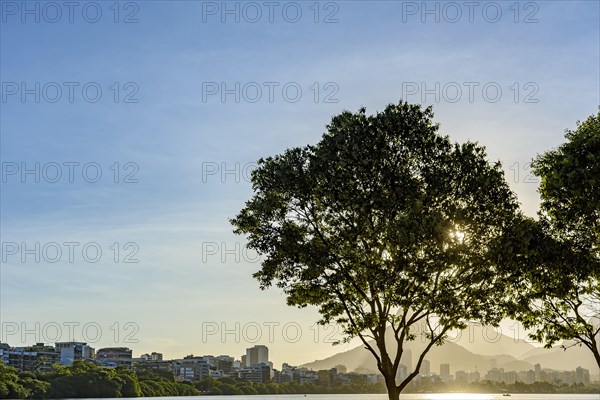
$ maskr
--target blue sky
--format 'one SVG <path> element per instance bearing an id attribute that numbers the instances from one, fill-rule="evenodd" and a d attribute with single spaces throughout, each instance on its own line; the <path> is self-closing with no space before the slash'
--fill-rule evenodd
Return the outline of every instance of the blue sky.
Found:
<path id="1" fill-rule="evenodd" d="M 59 1 L 60 18 L 46 1 L 25 3 L 40 16 L 24 13 L 22 2 L 3 1 L 0 44 L 2 189 L 1 196 L 1 231 L 3 246 L 0 292 L 3 339 L 19 345 L 23 328 L 42 331 L 25 335 L 25 344 L 50 338 L 55 323 L 63 327 L 61 339 L 69 340 L 65 323 L 77 321 L 76 340 L 95 338 L 80 328 L 87 323 L 103 329 L 94 347 L 122 344 L 133 348 L 135 353 L 161 351 L 170 358 L 190 354 L 242 354 L 257 322 L 277 366 L 284 360 L 296 365 L 340 351 L 315 334 L 316 311 L 287 308 L 279 291 L 261 292 L 250 274 L 258 268 L 249 255 L 239 259 L 223 253 L 223 242 L 231 249 L 244 240 L 233 235 L 228 221 L 252 194 L 243 170 L 258 158 L 317 141 L 331 117 L 345 109 L 355 110 L 364 105 L 371 113 L 401 99 L 433 106 L 442 132 L 459 141 L 474 140 L 486 146 L 491 160 L 501 160 L 526 214 L 535 215 L 538 203 L 535 180 L 528 176 L 527 164 L 536 154 L 562 143 L 564 130 L 597 111 L 599 103 L 600 10 L 598 1 L 477 2 L 471 18 L 466 2 L 339 1 L 331 2 L 275 2 L 272 23 L 265 2 L 139 1 L 118 3 L 118 17 L 113 1 L 79 2 L 70 23 L 68 9 Z M 201 337 L 213 323 L 243 333 L 237 341 L 234 334 Z M 25 242 L 29 249 L 40 243 L 40 263 L 30 254 L 22 261 L 22 246 L 15 251 L 10 244 Z M 98 262 L 86 260 L 79 249 L 90 243 L 103 251 Z M 209 94 L 206 88 L 234 88 L 240 84 L 239 103 L 233 94 Z M 40 164 L 40 183 L 31 175 L 20 176 L 22 167 L 33 169 Z M 135 343 L 124 342 L 123 335 L 134 331 L 126 322 L 136 323 Z M 59 262 L 51 263 L 53 246 L 57 242 L 63 254 Z M 34 91 L 38 81 L 40 101 L 32 93 L 22 98 L 21 84 Z M 79 242 L 70 262 L 64 242 Z M 265 323 L 279 322 L 271 344 Z M 224 7 L 240 11 L 238 23 L 234 14 L 220 14 Z M 52 184 L 56 164 L 61 168 L 62 178 Z M 299 326 L 303 334 L 297 342 L 289 338 Z M 251 21 L 257 8 L 263 14 L 257 23 Z M 130 253 L 137 263 L 125 263 L 122 258 Z M 425 8 L 439 10 L 439 15 L 423 13 Z M 69 165 L 73 165 L 73 183 L 68 180 Z M 259 86 L 263 97 L 252 101 Z M 269 84 L 274 88 L 272 102 L 268 97 Z M 303 93 L 292 103 L 298 86 Z M 103 93 L 94 103 L 96 87 Z M 422 88 L 434 91 L 423 97 Z M 96 170 L 103 172 L 94 184 Z M 87 163 L 85 180 L 80 172 Z M 290 327 L 286 340 L 283 325 Z M 69 85 L 75 90 L 70 102 Z M 120 258 L 115 262 L 116 242 Z"/>

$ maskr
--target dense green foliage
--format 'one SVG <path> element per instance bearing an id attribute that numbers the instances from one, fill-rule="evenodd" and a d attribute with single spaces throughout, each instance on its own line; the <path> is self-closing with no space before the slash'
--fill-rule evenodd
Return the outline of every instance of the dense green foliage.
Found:
<path id="1" fill-rule="evenodd" d="M 29 397 L 40 392 L 44 393 L 47 389 L 47 386 L 42 382 L 28 376 L 19 376 L 16 369 L 4 366 L 0 361 L 0 398 L 9 399 L 20 399 Z"/>
<path id="2" fill-rule="evenodd" d="M 148 372 L 136 373 L 124 368 L 105 368 L 95 363 L 76 361 L 73 366 L 63 366 L 55 365 L 50 373 L 37 373 L 25 372 L 20 374 L 13 368 L 7 367 L 0 363 L 0 398 L 96 398 L 170 396 L 198 395 L 198 391 L 190 384 L 176 382 L 172 374 L 169 379 L 156 373 Z"/>
<path id="3" fill-rule="evenodd" d="M 194 384 L 202 394 L 221 395 L 235 395 L 240 394 L 250 395 L 283 394 L 333 394 L 338 393 L 343 394 L 366 393 L 381 393 L 385 392 L 385 386 L 382 384 L 373 384 L 365 382 L 362 380 L 357 380 L 347 385 L 338 384 L 327 386 L 315 383 L 309 383 L 301 384 L 296 382 L 282 383 L 275 383 L 273 382 L 261 384 L 241 381 L 237 381 L 231 378 L 224 378 L 218 379 L 206 378 Z"/>
<path id="4" fill-rule="evenodd" d="M 504 296 L 505 285 L 494 247 L 505 230 L 519 214 L 516 199 L 506 183 L 501 165 L 487 162 L 485 149 L 475 143 L 452 143 L 447 136 L 440 135 L 431 109 L 401 102 L 369 117 L 364 108 L 356 113 L 346 112 L 334 117 L 318 145 L 288 149 L 282 154 L 260 160 L 252 175 L 254 195 L 232 221 L 237 233 L 248 235 L 248 247 L 263 255 L 262 269 L 254 275 L 265 289 L 274 283 L 285 290 L 288 304 L 301 307 L 312 305 L 319 307 L 323 323 L 337 323 L 343 328 L 347 338 L 358 336 L 376 359 L 378 368 L 385 378 L 390 399 L 397 399 L 401 391 L 417 375 L 424 356 L 432 346 L 441 344 L 450 329 L 463 328 L 465 319 L 494 325 L 505 315 L 497 300 Z M 396 378 L 405 342 L 415 338 L 410 329 L 417 326 L 429 343 L 417 358 L 415 370 L 403 381 L 397 384 Z"/>
<path id="5" fill-rule="evenodd" d="M 314 383 L 300 384 L 296 382 L 259 384 L 227 378 L 216 379 L 207 378 L 194 382 L 176 383 L 171 372 L 144 370 L 134 372 L 120 368 L 114 369 L 104 368 L 89 362 L 76 362 L 73 367 L 57 366 L 53 373 L 17 373 L 16 369 L 4 366 L 0 362 L 0 399 L 23 399 L 140 397 L 207 395 L 242 395 L 297 394 L 335 394 L 386 393 L 386 386 L 382 383 L 367 383 L 362 376 L 356 375 L 350 384 L 343 385 L 337 380 L 331 386 Z M 406 387 L 406 392 L 447 392 L 456 391 L 490 393 L 507 391 L 517 393 L 598 393 L 598 386 L 568 385 L 552 385 L 548 383 L 523 384 L 518 382 L 514 385 L 486 382 L 469 384 L 453 383 L 445 383 L 438 380 L 421 379 L 412 382 Z"/>
<path id="6" fill-rule="evenodd" d="M 283 383 L 251 384 L 247 382 L 236 382 L 232 379 L 226 378 L 217 380 L 208 378 L 195 384 L 203 394 L 335 394 L 386 393 L 386 387 L 383 382 L 375 384 L 367 383 L 358 379 L 350 385 L 342 385 L 338 382 L 330 386 L 326 386 L 314 383 L 301 384 L 297 383 Z M 526 384 L 519 382 L 509 384 L 487 381 L 473 383 L 449 382 L 444 382 L 438 379 L 415 379 L 406 387 L 405 392 L 410 393 L 432 393 L 457 392 L 480 393 L 500 393 L 504 392 L 521 393 L 596 393 L 600 392 L 598 385 L 591 385 L 585 386 L 581 384 L 566 385 L 562 384 L 553 384 L 545 382 L 538 382 L 531 384 Z"/>
<path id="7" fill-rule="evenodd" d="M 600 367 L 599 337 L 600 333 L 600 113 L 578 124 L 576 131 L 566 131 L 567 142 L 557 148 L 539 155 L 532 164 L 534 173 L 542 178 L 539 191 L 542 200 L 539 221 L 522 230 L 530 244 L 525 251 L 519 270 L 523 272 L 515 287 L 515 298 L 519 300 L 515 315 L 526 327 L 534 330 L 532 338 L 549 347 L 562 340 L 567 340 L 562 346 L 584 345 L 591 351 Z M 525 242 L 514 243 L 508 251 L 513 251 Z"/>

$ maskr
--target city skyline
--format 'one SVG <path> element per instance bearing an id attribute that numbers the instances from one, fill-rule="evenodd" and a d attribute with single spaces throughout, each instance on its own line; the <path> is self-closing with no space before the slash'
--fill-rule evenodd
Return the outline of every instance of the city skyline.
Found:
<path id="1" fill-rule="evenodd" d="M 9 347 L 0 343 L 0 359 L 5 365 L 17 368 L 20 372 L 36 370 L 45 371 L 44 365 L 50 366 L 53 362 L 67 366 L 73 365 L 73 361 L 92 360 L 107 368 L 124 367 L 130 369 L 145 365 L 170 363 L 175 377 L 184 380 L 197 380 L 207 377 L 219 378 L 231 375 L 235 371 L 239 371 L 258 366 L 268 367 L 269 373 L 265 375 L 260 371 L 258 375 L 238 376 L 243 380 L 247 379 L 265 383 L 274 379 L 277 373 L 284 373 L 288 370 L 294 370 L 316 372 L 311 379 L 321 380 L 320 373 L 328 370 L 314 370 L 301 366 L 294 366 L 283 362 L 281 369 L 274 368 L 269 359 L 268 347 L 264 345 L 256 345 L 250 348 L 239 359 L 225 354 L 219 355 L 195 355 L 191 354 L 179 359 L 165 359 L 162 353 L 154 352 L 134 357 L 132 350 L 126 347 L 112 347 L 95 349 L 83 342 L 56 342 L 54 347 L 40 343 L 31 346 L 19 347 Z M 425 359 L 419 374 L 420 378 L 432 378 L 437 377 L 442 381 L 454 381 L 468 383 L 487 381 L 511 384 L 518 382 L 529 384 L 536 382 L 561 382 L 568 385 L 582 383 L 588 386 L 592 381 L 590 371 L 579 366 L 574 370 L 554 370 L 550 368 L 543 368 L 540 363 L 536 363 L 533 369 L 522 371 L 508 370 L 496 367 L 496 359 L 492 359 L 487 369 L 476 366 L 469 371 L 458 370 L 452 373 L 452 362 L 439 363 L 439 373 L 432 372 L 429 360 Z M 399 369 L 397 379 L 401 381 L 414 369 L 411 352 L 407 349 L 407 355 Z M 376 375 L 383 379 L 377 372 L 348 371 L 345 365 L 336 365 L 331 370 L 336 370 L 335 374 L 353 374 Z M 194 365 L 199 363 L 206 367 L 198 369 L 185 366 L 186 361 Z M 52 357 L 48 357 L 54 348 L 57 353 Z M 600 375 L 593 376 L 595 381 L 600 382 Z M 43 356 L 42 364 L 35 360 Z"/>
<path id="2" fill-rule="evenodd" d="M 163 351 L 166 356 L 174 359 L 192 353 L 199 353 L 208 348 L 214 353 L 237 353 L 256 345 L 257 337 L 270 339 L 266 343 L 276 350 L 275 354 L 284 354 L 300 343 L 310 343 L 319 341 L 331 351 L 321 353 L 320 357 L 313 359 L 305 359 L 297 362 L 278 355 L 274 357 L 279 365 L 290 361 L 297 365 L 308 364 L 357 347 L 362 347 L 359 340 L 354 339 L 342 347 L 333 345 L 333 341 L 341 339 L 341 332 L 336 327 L 313 324 L 307 327 L 295 322 L 280 323 L 276 322 L 249 322 L 245 324 L 236 323 L 232 325 L 212 323 L 204 325 L 197 344 L 177 352 Z M 54 342 L 56 338 L 62 342 L 83 341 L 97 347 L 133 347 L 140 348 L 139 353 L 151 353 L 157 346 L 142 347 L 137 334 L 140 328 L 136 324 L 115 322 L 107 327 L 94 322 L 81 323 L 71 322 L 60 324 L 56 322 L 30 325 L 4 321 L 2 325 L 2 335 L 0 342 L 10 342 L 22 347 L 32 343 Z M 484 354 L 508 354 L 515 351 L 500 347 L 498 353 L 494 353 L 495 343 L 501 338 L 530 349 L 544 350 L 541 344 L 526 337 L 527 331 L 517 322 L 511 321 L 498 327 L 483 327 L 479 324 L 470 324 L 466 330 L 450 332 L 447 342 L 459 344 L 477 354 L 483 344 L 488 344 Z M 584 352 L 581 356 L 593 363 L 592 355 Z M 290 334 L 285 334 L 279 328 L 287 329 Z M 85 331 L 92 340 L 85 340 Z M 557 344 L 552 350 L 560 349 Z M 282 340 L 276 340 L 279 334 Z M 237 347 L 239 351 L 230 351 Z"/>

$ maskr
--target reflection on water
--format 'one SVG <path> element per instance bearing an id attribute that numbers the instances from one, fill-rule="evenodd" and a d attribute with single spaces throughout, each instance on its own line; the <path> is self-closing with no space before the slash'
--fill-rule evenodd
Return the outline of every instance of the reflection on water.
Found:
<path id="1" fill-rule="evenodd" d="M 512 394 L 509 396 L 505 396 L 498 394 L 438 393 L 440 394 L 404 394 L 400 396 L 400 400 L 599 400 L 600 396 L 596 394 Z M 384 394 L 357 394 L 353 395 L 343 394 L 334 395 L 320 394 L 310 394 L 308 395 L 274 395 L 262 396 L 258 395 L 250 396 L 204 396 L 182 397 L 170 397 L 156 398 L 154 399 L 173 400 L 217 400 L 221 399 L 240 400 L 344 400 L 386 400 L 389 398 Z M 102 399 L 105 400 L 123 400 L 121 399 Z"/>
<path id="2" fill-rule="evenodd" d="M 469 394 L 453 393 L 448 394 L 431 394 L 425 395 L 424 399 L 449 400 L 489 400 L 494 398 L 494 396 L 489 394 Z M 508 398 L 503 396 L 501 397 Z"/>

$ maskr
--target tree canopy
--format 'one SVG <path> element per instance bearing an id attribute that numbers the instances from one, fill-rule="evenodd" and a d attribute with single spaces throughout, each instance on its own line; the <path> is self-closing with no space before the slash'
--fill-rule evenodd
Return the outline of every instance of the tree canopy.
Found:
<path id="1" fill-rule="evenodd" d="M 500 163 L 489 163 L 484 147 L 472 142 L 459 144 L 438 133 L 439 126 L 433 122 L 433 109 L 401 102 L 373 115 L 367 115 L 364 107 L 355 113 L 346 111 L 334 117 L 318 144 L 288 149 L 282 154 L 260 160 L 252 175 L 254 195 L 232 221 L 236 233 L 248 235 L 248 247 L 263 255 L 261 269 L 254 274 L 263 289 L 275 284 L 284 290 L 289 305 L 302 307 L 313 305 L 318 307 L 324 324 L 334 322 L 343 327 L 347 339 L 358 336 L 376 359 L 379 370 L 384 375 L 390 399 L 397 399 L 401 391 L 417 374 L 425 355 L 433 345 L 441 344 L 449 329 L 462 328 L 467 319 L 495 325 L 505 313 L 499 304 L 505 289 L 493 247 L 519 214 L 516 199 L 506 183 Z M 407 378 L 396 380 L 403 353 L 403 343 L 415 339 L 416 328 L 428 342 Z"/>
<path id="2" fill-rule="evenodd" d="M 539 155 L 532 163 L 534 173 L 542 179 L 539 189 L 541 200 L 537 238 L 543 237 L 543 245 L 538 241 L 537 257 L 523 264 L 519 293 L 514 294 L 519 300 L 516 316 L 528 328 L 533 329 L 532 337 L 549 347 L 562 340 L 567 340 L 562 346 L 583 345 L 591 350 L 600 368 L 600 354 L 598 344 L 600 329 L 600 113 L 589 117 L 585 122 L 578 122 L 576 131 L 567 131 L 565 136 L 567 141 L 557 148 Z"/>

